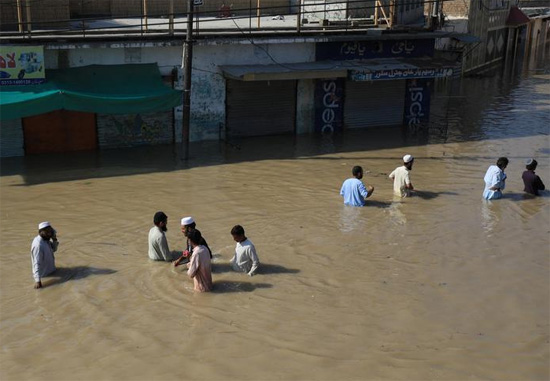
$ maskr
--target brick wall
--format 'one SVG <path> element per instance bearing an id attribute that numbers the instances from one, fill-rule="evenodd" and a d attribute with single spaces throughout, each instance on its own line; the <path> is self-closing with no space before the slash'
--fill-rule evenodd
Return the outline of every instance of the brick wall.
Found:
<path id="1" fill-rule="evenodd" d="M 454 0 L 450 1 L 443 1 L 443 13 L 447 16 L 463 17 L 467 17 L 469 12 L 470 0 Z"/>

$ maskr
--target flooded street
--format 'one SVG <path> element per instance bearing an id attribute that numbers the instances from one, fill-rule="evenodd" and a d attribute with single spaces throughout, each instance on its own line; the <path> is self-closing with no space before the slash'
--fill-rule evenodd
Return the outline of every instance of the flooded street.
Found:
<path id="1" fill-rule="evenodd" d="M 2 159 L 0 183 L 0 303 L 0 380 L 549 380 L 550 350 L 550 192 L 538 198 L 524 197 L 521 176 L 526 158 L 534 157 L 539 163 L 537 172 L 550 187 L 550 75 L 548 70 L 535 72 L 506 84 L 498 78 L 476 78 L 464 80 L 428 133 L 405 134 L 399 129 L 353 131 L 337 137 L 300 136 L 246 139 L 226 145 L 208 142 L 193 145 L 189 164 L 184 164 L 170 146 Z M 183 268 L 147 260 L 147 236 L 157 209 L 169 215 L 167 238 L 172 250 L 185 248 L 179 218 L 192 215 L 214 253 L 214 293 L 196 294 Z M 57 229 L 60 243 L 56 256 L 57 274 L 44 280 L 45 289 L 33 290 L 29 250 L 39 222 L 47 219 Z M 235 245 L 229 232 L 234 224 L 241 224 L 257 249 L 262 266 L 259 275 L 251 277 L 229 271 Z M 363 182 L 376 188 L 365 208 L 345 207 L 338 191 L 354 165 L 361 165 L 367 172 Z M 503 200 L 483 202 L 484 172 L 500 155 L 510 158 Z M 399 165 L 406 152 L 416 158 L 411 178 L 418 195 L 403 200 L 394 198 L 388 174 Z"/>

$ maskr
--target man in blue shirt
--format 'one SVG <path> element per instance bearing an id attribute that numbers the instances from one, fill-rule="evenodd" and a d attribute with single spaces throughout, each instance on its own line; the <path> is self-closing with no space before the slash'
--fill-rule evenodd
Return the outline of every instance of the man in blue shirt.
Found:
<path id="1" fill-rule="evenodd" d="M 340 193 L 340 195 L 344 197 L 344 203 L 345 205 L 361 207 L 365 205 L 365 199 L 369 197 L 374 191 L 374 187 L 370 186 L 365 187 L 365 186 L 361 180 L 363 177 L 363 171 L 362 167 L 358 166 L 354 166 L 352 170 L 353 178 L 350 178 L 344 181 Z"/>

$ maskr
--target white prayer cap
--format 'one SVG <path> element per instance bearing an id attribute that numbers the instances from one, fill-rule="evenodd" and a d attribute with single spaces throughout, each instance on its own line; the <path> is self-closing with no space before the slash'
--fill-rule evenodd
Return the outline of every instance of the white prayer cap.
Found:
<path id="1" fill-rule="evenodd" d="M 531 159 L 527 159 L 525 162 L 526 165 L 531 165 L 534 161 L 534 159 L 530 158 Z"/>
<path id="2" fill-rule="evenodd" d="M 189 225 L 195 222 L 193 218 L 191 217 L 185 217 L 181 219 L 181 224 L 182 226 L 187 225 Z"/>
<path id="3" fill-rule="evenodd" d="M 404 163 L 408 163 L 412 161 L 415 158 L 412 155 L 408 154 L 404 156 L 403 157 L 403 161 Z"/>
<path id="4" fill-rule="evenodd" d="M 50 222 L 46 221 L 39 223 L 38 227 L 38 231 L 39 230 L 43 229 L 47 227 L 51 227 L 51 226 Z"/>

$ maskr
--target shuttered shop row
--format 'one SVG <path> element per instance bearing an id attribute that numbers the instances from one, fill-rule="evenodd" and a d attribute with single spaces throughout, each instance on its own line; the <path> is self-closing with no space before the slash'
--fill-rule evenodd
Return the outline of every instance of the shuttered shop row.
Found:
<path id="1" fill-rule="evenodd" d="M 226 131 L 228 136 L 250 136 L 271 135 L 295 132 L 296 100 L 296 81 L 258 81 L 250 82 L 227 80 L 227 88 Z M 406 80 L 396 80 L 394 81 L 364 82 L 355 82 L 349 81 L 345 82 L 344 101 L 344 127 L 348 129 L 388 126 L 397 126 L 403 124 Z"/>
<path id="2" fill-rule="evenodd" d="M 405 96 L 405 80 L 399 80 L 397 81 L 361 82 L 353 82 L 349 81 L 346 83 L 344 107 L 344 124 L 345 128 L 363 128 L 385 126 L 393 126 L 402 125 L 403 119 Z"/>
<path id="3" fill-rule="evenodd" d="M 226 89 L 227 93 L 226 123 L 227 123 L 227 136 L 255 136 L 291 133 L 295 132 L 296 98 L 296 81 L 257 81 L 249 82 L 228 80 Z"/>

